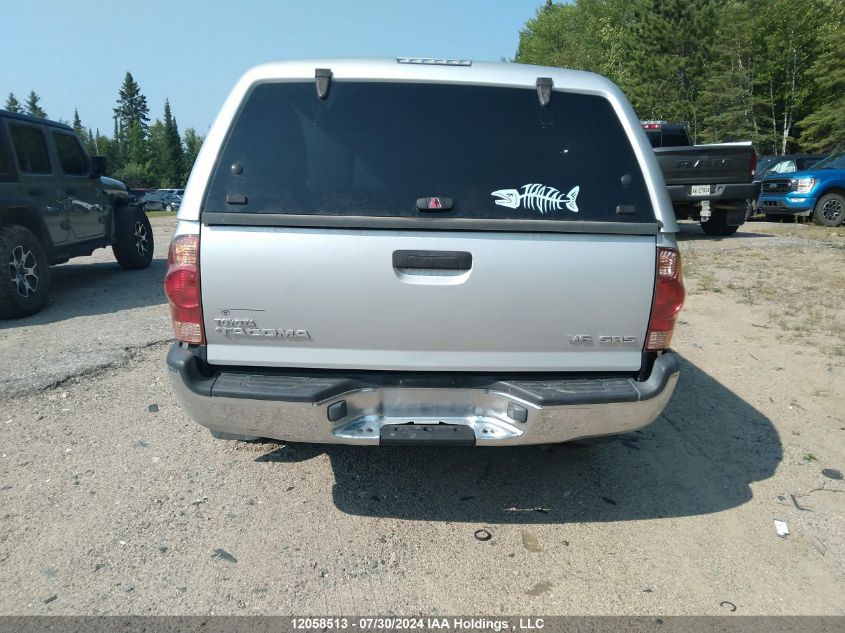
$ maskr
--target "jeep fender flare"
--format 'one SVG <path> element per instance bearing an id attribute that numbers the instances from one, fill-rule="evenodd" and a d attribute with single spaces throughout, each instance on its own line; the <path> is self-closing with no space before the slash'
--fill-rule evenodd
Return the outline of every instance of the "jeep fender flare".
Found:
<path id="1" fill-rule="evenodd" d="M 40 214 L 24 199 L 8 195 L 0 197 L 0 226 L 12 225 L 14 224 L 24 226 L 33 232 L 48 252 L 52 250 L 54 246 L 46 225 Z"/>

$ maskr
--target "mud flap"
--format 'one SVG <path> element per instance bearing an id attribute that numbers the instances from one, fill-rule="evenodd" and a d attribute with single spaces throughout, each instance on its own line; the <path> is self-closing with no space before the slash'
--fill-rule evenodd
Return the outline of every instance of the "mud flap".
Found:
<path id="1" fill-rule="evenodd" d="M 746 211 L 743 209 L 733 209 L 735 210 L 728 211 L 726 215 L 726 226 L 740 226 L 744 224 L 746 219 Z"/>

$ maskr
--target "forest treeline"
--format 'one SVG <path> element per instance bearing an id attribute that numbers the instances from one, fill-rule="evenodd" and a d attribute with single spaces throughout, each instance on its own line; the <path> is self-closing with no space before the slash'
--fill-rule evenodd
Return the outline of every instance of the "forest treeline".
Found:
<path id="1" fill-rule="evenodd" d="M 686 122 L 696 142 L 753 141 L 760 154 L 780 154 L 796 151 L 830 152 L 845 147 L 845 0 L 576 0 L 571 4 L 557 4 L 549 0 L 522 29 L 515 61 L 587 70 L 603 74 L 621 86 L 641 118 Z"/>
<path id="2" fill-rule="evenodd" d="M 183 187 L 204 138 L 192 128 L 187 128 L 181 135 L 168 100 L 164 102 L 162 118 L 150 123 L 149 109 L 146 98 L 131 73 L 127 72 L 120 88 L 114 109 L 114 125 L 111 137 L 84 125 L 78 111 L 74 110 L 72 122 L 60 118 L 55 119 L 72 126 L 91 155 L 105 155 L 109 161 L 109 173 L 132 187 L 151 187 L 170 188 Z M 7 110 L 24 113 L 43 118 L 47 118 L 47 112 L 42 108 L 38 94 L 33 90 L 22 103 L 10 92 L 4 106 Z"/>

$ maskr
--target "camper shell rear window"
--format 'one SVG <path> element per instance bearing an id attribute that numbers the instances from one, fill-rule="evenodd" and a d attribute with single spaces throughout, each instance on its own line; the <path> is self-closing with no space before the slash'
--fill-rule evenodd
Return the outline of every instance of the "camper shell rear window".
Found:
<path id="1" fill-rule="evenodd" d="M 555 91 L 547 107 L 540 104 L 536 89 L 450 84 L 333 81 L 327 100 L 317 98 L 314 82 L 270 82 L 257 84 L 249 91 L 227 135 L 202 207 L 205 212 L 414 218 L 423 217 L 500 220 L 546 220 L 653 223 L 655 218 L 643 173 L 621 122 L 606 97 Z"/>

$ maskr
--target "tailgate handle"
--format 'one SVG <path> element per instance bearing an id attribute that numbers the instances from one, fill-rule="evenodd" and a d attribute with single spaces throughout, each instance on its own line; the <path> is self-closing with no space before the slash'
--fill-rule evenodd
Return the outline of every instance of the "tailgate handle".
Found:
<path id="1" fill-rule="evenodd" d="M 398 250 L 393 252 L 393 267 L 397 269 L 418 269 L 464 271 L 469 270 L 472 265 L 472 253 L 460 251 L 428 251 Z"/>

